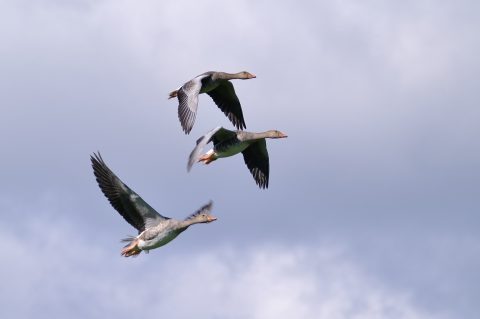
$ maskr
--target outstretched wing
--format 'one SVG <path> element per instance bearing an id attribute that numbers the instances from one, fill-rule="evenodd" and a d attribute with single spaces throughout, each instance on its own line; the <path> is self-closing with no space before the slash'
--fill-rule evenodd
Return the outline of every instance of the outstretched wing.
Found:
<path id="1" fill-rule="evenodd" d="M 269 158 L 265 139 L 261 139 L 253 143 L 242 152 L 243 154 L 245 163 L 250 171 L 257 184 L 261 188 L 268 188 L 269 176 Z"/>
<path id="2" fill-rule="evenodd" d="M 194 163 L 198 161 L 203 149 L 207 144 L 213 140 L 215 144 L 219 140 L 221 140 L 235 136 L 236 136 L 236 132 L 225 129 L 222 127 L 217 127 L 210 131 L 198 139 L 196 143 L 197 144 L 190 154 L 187 166 L 187 171 L 191 171 L 190 170 Z"/>
<path id="3" fill-rule="evenodd" d="M 137 194 L 126 185 L 110 170 L 101 157 L 100 153 L 96 154 L 94 153 L 91 157 L 91 161 L 96 179 L 100 188 L 111 204 L 124 219 L 131 225 L 137 229 L 140 233 L 146 229 L 156 225 L 163 220 L 170 219 L 161 215 L 157 212 L 149 205 Z"/>
<path id="4" fill-rule="evenodd" d="M 179 102 L 178 111 L 178 115 L 182 128 L 186 134 L 189 134 L 193 126 L 195 121 L 198 104 L 198 96 L 201 90 L 202 86 L 202 79 L 206 77 L 210 76 L 207 72 L 194 78 L 186 83 L 179 89 L 177 93 L 177 97 Z"/>
<path id="5" fill-rule="evenodd" d="M 184 219 L 187 220 L 191 219 L 201 214 L 206 214 L 210 215 L 210 212 L 212 208 L 213 204 L 213 203 L 211 200 L 210 202 L 205 205 L 204 205 L 199 209 L 192 214 L 186 218 Z"/>
<path id="6" fill-rule="evenodd" d="M 229 81 L 223 80 L 220 85 L 213 90 L 206 93 L 211 96 L 215 103 L 235 126 L 240 130 L 244 129 L 246 127 L 240 102 L 235 92 L 233 84 Z"/>

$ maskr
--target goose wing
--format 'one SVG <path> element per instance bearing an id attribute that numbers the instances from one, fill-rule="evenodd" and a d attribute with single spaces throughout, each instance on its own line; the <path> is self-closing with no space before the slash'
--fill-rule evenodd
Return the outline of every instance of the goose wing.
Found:
<path id="1" fill-rule="evenodd" d="M 187 82 L 179 89 L 177 93 L 177 97 L 179 102 L 178 111 L 178 115 L 182 128 L 186 134 L 189 134 L 194 124 L 198 105 L 198 96 L 201 90 L 202 86 L 202 79 L 211 76 L 208 74 L 202 74 Z"/>
<path id="2" fill-rule="evenodd" d="M 208 201 L 210 202 L 204 205 L 192 214 L 186 218 L 184 219 L 187 220 L 191 219 L 201 214 L 206 214 L 210 215 L 210 211 L 211 211 L 213 205 L 213 201 Z"/>
<path id="3" fill-rule="evenodd" d="M 250 171 L 257 184 L 260 188 L 268 188 L 269 176 L 269 158 L 265 139 L 261 139 L 253 143 L 242 152 L 244 159 L 245 163 Z"/>
<path id="4" fill-rule="evenodd" d="M 141 233 L 143 231 L 148 228 L 158 225 L 161 221 L 170 219 L 161 215 L 157 212 L 137 194 L 125 184 L 110 170 L 101 157 L 100 153 L 96 154 L 94 153 L 91 157 L 91 161 L 96 179 L 100 188 L 111 204 L 124 219 Z"/>
<path id="5" fill-rule="evenodd" d="M 215 89 L 206 93 L 214 100 L 215 103 L 228 118 L 232 122 L 234 126 L 240 130 L 244 129 L 246 127 L 240 102 L 235 92 L 233 84 L 229 81 L 225 80 L 221 80 L 219 85 Z"/>
<path id="6" fill-rule="evenodd" d="M 199 138 L 196 143 L 195 147 L 190 154 L 187 166 L 187 171 L 191 171 L 190 170 L 194 163 L 198 161 L 204 147 L 213 140 L 215 144 L 222 140 L 231 138 L 237 135 L 235 131 L 228 130 L 220 126 L 215 128 Z"/>

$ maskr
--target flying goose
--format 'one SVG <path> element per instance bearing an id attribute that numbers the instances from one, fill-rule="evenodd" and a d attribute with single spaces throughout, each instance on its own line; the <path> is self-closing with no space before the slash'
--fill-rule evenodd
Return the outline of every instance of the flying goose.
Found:
<path id="1" fill-rule="evenodd" d="M 205 205 L 184 220 L 177 220 L 167 217 L 161 215 L 125 184 L 110 170 L 101 157 L 100 153 L 96 154 L 91 155 L 91 161 L 96 179 L 100 188 L 111 204 L 128 223 L 138 230 L 138 235 L 122 240 L 129 243 L 121 250 L 121 255 L 127 257 L 139 255 L 143 251 L 147 252 L 152 249 L 160 247 L 170 242 L 191 225 L 198 223 L 208 223 L 216 220 L 216 217 L 210 214 L 212 207 L 212 201 Z"/>
<path id="2" fill-rule="evenodd" d="M 257 133 L 242 131 L 234 131 L 228 130 L 222 127 L 217 127 L 201 137 L 197 141 L 197 145 L 190 154 L 187 169 L 189 171 L 195 162 L 204 162 L 206 165 L 219 158 L 232 156 L 242 152 L 246 164 L 257 184 L 261 188 L 268 188 L 269 176 L 269 158 L 266 145 L 266 138 L 285 138 L 288 136 L 278 130 L 270 130 L 265 132 Z M 203 155 L 201 153 L 205 145 L 213 141 L 214 148 Z"/>
<path id="3" fill-rule="evenodd" d="M 169 93 L 169 99 L 177 97 L 179 102 L 178 111 L 178 115 L 182 128 L 186 134 L 189 134 L 194 124 L 197 111 L 198 101 L 198 95 L 202 93 L 207 93 L 213 99 L 215 103 L 234 125 L 238 129 L 246 128 L 241 106 L 240 102 L 235 92 L 233 85 L 229 80 L 236 79 L 251 79 L 257 76 L 245 71 L 232 74 L 223 72 L 209 71 L 199 75 L 186 83 L 178 89 Z"/>

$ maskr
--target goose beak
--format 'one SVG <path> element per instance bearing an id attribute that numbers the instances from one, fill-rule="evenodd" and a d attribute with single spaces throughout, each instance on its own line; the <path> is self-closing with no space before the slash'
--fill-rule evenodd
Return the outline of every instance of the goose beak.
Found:
<path id="1" fill-rule="evenodd" d="M 280 138 L 286 138 L 289 136 L 283 133 L 281 133 L 279 137 Z"/>
<path id="2" fill-rule="evenodd" d="M 256 78 L 256 75 L 254 74 L 250 74 L 250 78 Z"/>
<path id="3" fill-rule="evenodd" d="M 218 219 L 214 216 L 210 216 L 207 218 L 207 222 L 212 222 L 217 220 Z"/>

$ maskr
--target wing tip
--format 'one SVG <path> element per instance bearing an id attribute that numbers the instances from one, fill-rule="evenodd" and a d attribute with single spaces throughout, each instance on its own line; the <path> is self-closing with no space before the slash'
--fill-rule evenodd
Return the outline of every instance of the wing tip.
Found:
<path id="1" fill-rule="evenodd" d="M 195 161 L 189 160 L 189 162 L 187 164 L 187 172 L 190 172 L 193 166 L 194 162 Z"/>
<path id="2" fill-rule="evenodd" d="M 94 172 L 96 172 L 100 169 L 107 167 L 108 169 L 108 167 L 102 157 L 100 151 L 96 151 L 98 152 L 93 152 L 90 156 L 91 163 L 94 170 Z"/>
<path id="3" fill-rule="evenodd" d="M 232 122 L 238 130 L 243 130 L 247 128 L 245 123 L 243 119 L 239 120 L 234 122 L 233 120 Z"/>
<path id="4" fill-rule="evenodd" d="M 260 189 L 264 190 L 268 189 L 268 180 L 256 180 L 256 183 Z"/>
<path id="5" fill-rule="evenodd" d="M 186 135 L 190 134 L 191 131 L 193 127 L 195 120 L 195 113 L 191 113 L 189 114 L 182 111 L 180 105 L 178 111 L 178 116 L 182 129 Z"/>
<path id="6" fill-rule="evenodd" d="M 213 207 L 213 200 L 210 199 L 209 202 L 202 207 L 202 210 L 208 210 L 210 212 Z"/>

